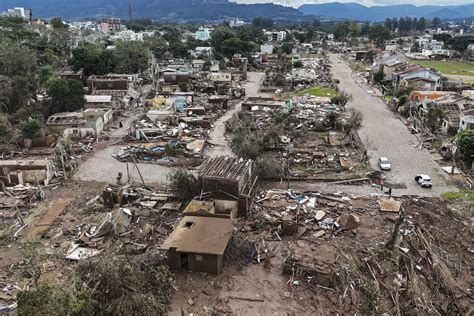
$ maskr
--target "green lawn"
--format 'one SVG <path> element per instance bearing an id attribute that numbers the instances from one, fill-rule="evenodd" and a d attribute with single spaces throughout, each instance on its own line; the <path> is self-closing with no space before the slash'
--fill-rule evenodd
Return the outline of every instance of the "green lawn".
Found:
<path id="1" fill-rule="evenodd" d="M 426 68 L 431 68 L 435 69 L 443 74 L 448 75 L 457 75 L 474 76 L 474 62 L 447 61 L 427 60 L 411 60 L 411 63 L 420 65 Z"/>
<path id="2" fill-rule="evenodd" d="M 335 89 L 319 87 L 312 87 L 314 88 L 310 88 L 299 91 L 294 94 L 296 96 L 304 96 L 305 94 L 309 94 L 313 96 L 324 97 L 332 97 L 336 96 L 337 93 Z"/>
<path id="3" fill-rule="evenodd" d="M 474 201 L 474 190 L 465 189 L 459 192 L 447 192 L 443 194 L 442 195 L 443 198 L 447 200 L 460 200 L 462 199 L 468 201 Z"/>

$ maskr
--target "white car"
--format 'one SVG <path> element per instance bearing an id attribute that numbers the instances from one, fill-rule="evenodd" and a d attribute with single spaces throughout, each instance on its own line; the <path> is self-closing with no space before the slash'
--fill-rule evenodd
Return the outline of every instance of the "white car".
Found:
<path id="1" fill-rule="evenodd" d="M 422 174 L 418 174 L 415 178 L 415 181 L 422 187 L 431 188 L 432 186 L 432 182 L 431 178 L 427 175 Z"/>
<path id="2" fill-rule="evenodd" d="M 391 165 L 389 161 L 386 157 L 380 157 L 378 160 L 378 165 L 381 171 L 387 171 L 391 170 Z"/>

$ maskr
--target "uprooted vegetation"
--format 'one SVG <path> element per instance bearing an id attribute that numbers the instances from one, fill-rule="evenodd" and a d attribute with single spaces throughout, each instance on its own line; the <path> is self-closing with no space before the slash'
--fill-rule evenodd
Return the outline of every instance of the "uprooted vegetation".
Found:
<path id="1" fill-rule="evenodd" d="M 130 261 L 124 258 L 105 258 L 80 262 L 75 269 L 69 283 L 58 286 L 41 284 L 18 294 L 18 314 L 23 315 L 31 315 L 35 314 L 48 315 L 120 314 L 137 314 L 146 315 L 161 314 L 166 311 L 167 305 L 176 289 L 173 275 L 166 266 Z"/>
<path id="2" fill-rule="evenodd" d="M 349 178 L 365 178 L 367 172 L 371 171 L 367 164 L 363 146 L 356 133 L 361 127 L 363 118 L 361 112 L 351 109 L 345 113 L 343 105 L 329 104 L 321 104 L 310 97 L 304 97 L 289 104 L 273 108 L 267 111 L 242 111 L 228 121 L 226 127 L 228 133 L 232 134 L 231 148 L 236 155 L 243 158 L 257 160 L 257 171 L 262 179 L 279 179 L 285 177 L 317 177 L 321 179 L 343 180 Z M 273 168 L 274 165 L 279 165 L 279 168 Z M 350 98 L 345 94 L 342 98 Z"/>

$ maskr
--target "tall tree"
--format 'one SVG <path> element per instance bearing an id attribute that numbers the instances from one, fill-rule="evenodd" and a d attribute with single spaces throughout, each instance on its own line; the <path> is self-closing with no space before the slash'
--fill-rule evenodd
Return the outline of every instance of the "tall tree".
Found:
<path id="1" fill-rule="evenodd" d="M 48 84 L 49 110 L 49 115 L 59 112 L 63 112 L 76 111 L 81 109 L 85 105 L 84 90 L 82 82 L 75 80 L 51 79 Z"/>
<path id="2" fill-rule="evenodd" d="M 382 24 L 376 24 L 372 26 L 371 27 L 369 31 L 369 39 L 373 41 L 378 47 L 384 47 L 385 43 L 389 38 L 390 40 L 390 31 Z"/>
<path id="3" fill-rule="evenodd" d="M 119 73 L 131 74 L 135 74 L 148 69 L 149 61 L 149 51 L 143 42 L 135 42 L 118 42 L 116 46 L 116 51 L 115 53 L 117 65 L 116 66 L 115 71 Z"/>

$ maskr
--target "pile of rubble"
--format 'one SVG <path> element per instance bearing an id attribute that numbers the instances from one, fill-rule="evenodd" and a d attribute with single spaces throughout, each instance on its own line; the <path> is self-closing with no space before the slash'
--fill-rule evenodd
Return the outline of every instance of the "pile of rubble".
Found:
<path id="1" fill-rule="evenodd" d="M 92 198 L 83 206 L 86 217 L 77 222 L 68 223 L 51 232 L 48 242 L 68 259 L 74 261 L 83 260 L 97 255 L 102 252 L 123 253 L 131 255 L 137 255 L 162 256 L 158 248 L 180 219 L 179 210 L 182 204 L 175 197 L 165 192 L 156 191 L 143 187 L 128 185 L 108 185 L 101 194 Z"/>

